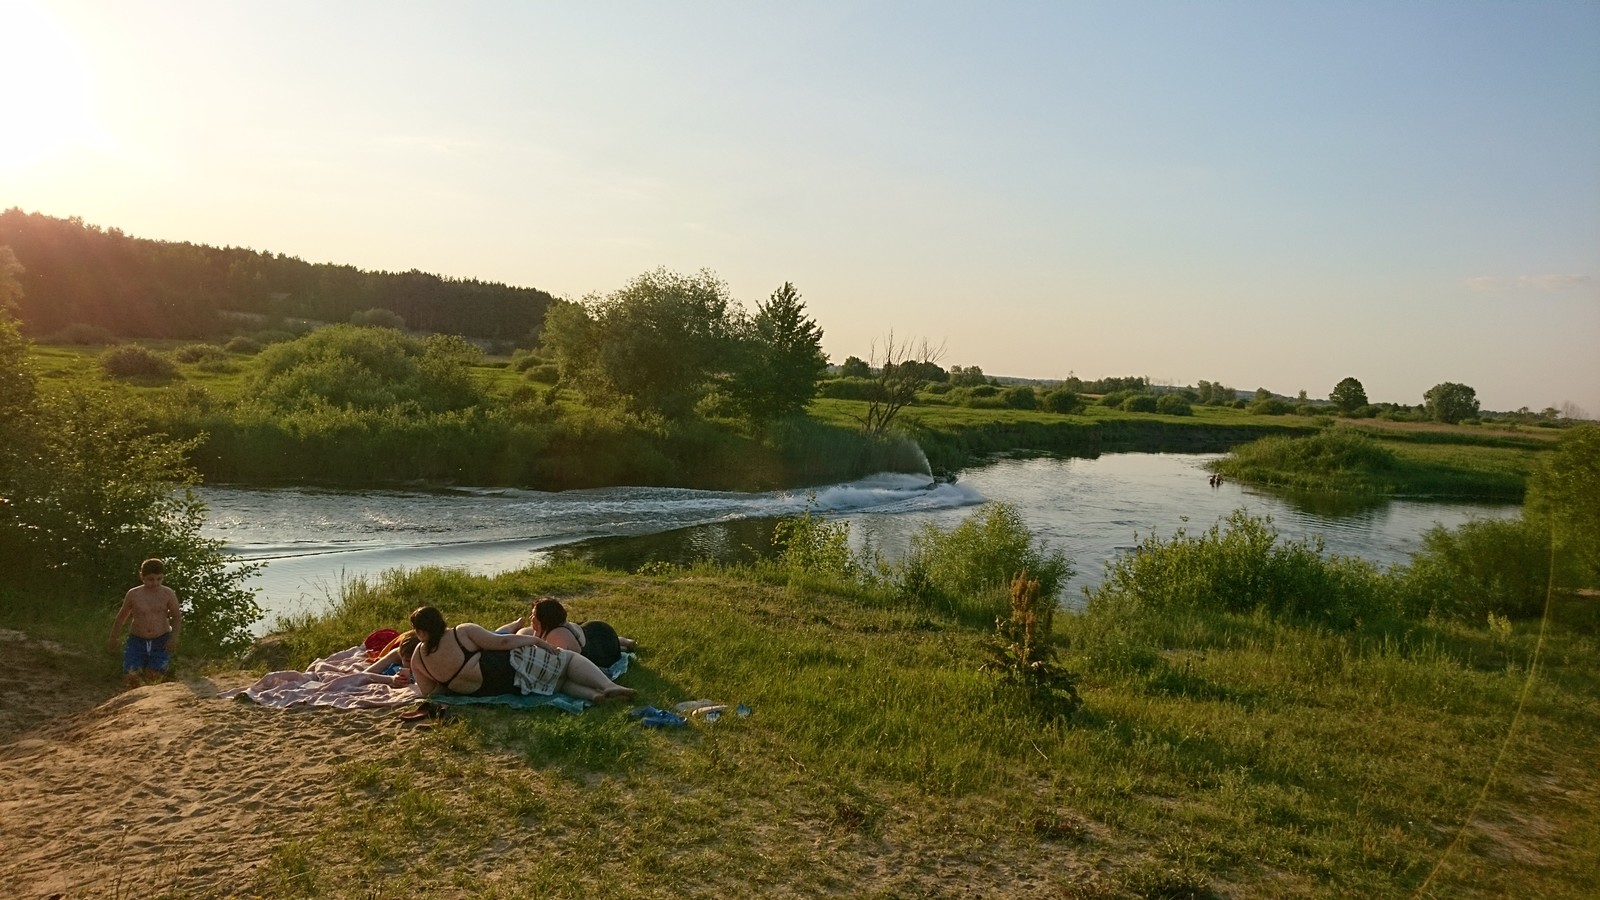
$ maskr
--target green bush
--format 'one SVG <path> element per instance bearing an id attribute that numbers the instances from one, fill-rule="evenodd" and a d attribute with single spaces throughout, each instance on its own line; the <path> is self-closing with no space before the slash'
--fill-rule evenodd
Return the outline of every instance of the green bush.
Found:
<path id="1" fill-rule="evenodd" d="M 989 502 L 948 532 L 929 524 L 913 536 L 905 560 L 890 573 L 903 599 L 917 604 L 941 608 L 966 621 L 987 624 L 1009 611 L 1009 585 L 1016 574 L 1025 570 L 1038 581 L 1046 597 L 1056 598 L 1074 570 L 1064 555 L 1036 541 L 1013 505 Z"/>
<path id="2" fill-rule="evenodd" d="M 1269 518 L 1256 518 L 1239 509 L 1201 535 L 1192 536 L 1181 530 L 1170 539 L 1146 538 L 1135 551 L 1108 564 L 1104 581 L 1089 597 L 1088 611 L 1104 610 L 1106 614 L 1204 612 L 1252 613 L 1259 610 L 1275 616 L 1296 618 L 1338 628 L 1397 619 L 1402 609 L 1392 583 L 1365 561 L 1324 555 L 1321 541 L 1281 541 Z"/>
<path id="3" fill-rule="evenodd" d="M 140 345 L 123 345 L 106 350 L 99 358 L 99 365 L 107 375 L 117 378 L 133 378 L 140 377 L 164 379 L 172 377 L 176 372 L 176 364 L 166 357 Z"/>
<path id="4" fill-rule="evenodd" d="M 1159 403 L 1155 396 L 1148 394 L 1134 394 L 1124 399 L 1120 406 L 1123 411 L 1143 413 L 1158 413 Z"/>
<path id="5" fill-rule="evenodd" d="M 530 381 L 546 384 L 556 384 L 560 377 L 559 367 L 553 364 L 546 363 L 529 367 L 526 371 L 525 377 Z"/>
<path id="6" fill-rule="evenodd" d="M 881 395 L 881 387 L 874 379 L 852 376 L 821 381 L 818 385 L 818 396 L 827 398 L 866 401 Z"/>
<path id="7" fill-rule="evenodd" d="M 404 319 L 398 314 L 390 310 L 381 308 L 373 308 L 352 313 L 349 324 L 359 327 L 384 328 L 399 330 L 404 330 L 406 326 Z"/>
<path id="8" fill-rule="evenodd" d="M 337 325 L 321 329 L 295 341 L 273 345 L 260 353 L 258 373 L 250 387 L 259 402 L 281 411 L 329 406 L 371 410 L 381 410 L 405 406 L 425 413 L 461 410 L 478 404 L 484 397 L 469 368 L 481 360 L 481 351 L 457 336 L 435 335 L 421 342 L 393 329 Z"/>
<path id="9" fill-rule="evenodd" d="M 291 331 L 280 329 L 266 329 L 254 333 L 250 338 L 260 345 L 267 346 L 296 340 L 300 336 Z"/>
<path id="10" fill-rule="evenodd" d="M 1436 526 L 1425 534 L 1423 545 L 1401 577 L 1407 611 L 1414 616 L 1430 615 L 1482 624 L 1490 613 L 1515 618 L 1535 618 L 1542 614 L 1551 580 L 1549 531 L 1520 518 L 1508 520 L 1476 520 L 1451 530 Z"/>
<path id="11" fill-rule="evenodd" d="M 1121 408 L 1126 400 L 1136 394 L 1137 392 L 1129 390 L 1110 391 L 1102 395 L 1098 401 L 1099 405 L 1110 408 Z"/>
<path id="12" fill-rule="evenodd" d="M 1042 399 L 1043 408 L 1051 412 L 1066 414 L 1074 414 L 1082 411 L 1086 405 L 1083 400 L 1076 392 L 1065 389 L 1057 389 L 1046 392 Z"/>
<path id="13" fill-rule="evenodd" d="M 1037 392 L 1030 386 L 1017 386 L 1004 389 L 1001 393 L 1001 400 L 1005 407 L 1015 409 L 1036 409 L 1039 405 Z"/>
<path id="14" fill-rule="evenodd" d="M 171 351 L 172 358 L 180 363 L 191 364 L 208 361 L 228 360 L 227 350 L 214 344 L 198 343 L 182 346 Z"/>
<path id="15" fill-rule="evenodd" d="M 256 340 L 242 336 L 236 336 L 228 341 L 223 348 L 233 353 L 252 355 L 259 353 L 263 348 L 263 344 Z"/>
<path id="16" fill-rule="evenodd" d="M 1285 402 L 1276 398 L 1265 398 L 1250 403 L 1246 410 L 1253 415 L 1283 415 L 1290 412 L 1290 406 Z"/>
<path id="17" fill-rule="evenodd" d="M 1165 415 L 1186 416 L 1192 415 L 1192 408 L 1189 401 L 1180 393 L 1167 393 L 1160 396 L 1156 403 L 1157 411 Z"/>

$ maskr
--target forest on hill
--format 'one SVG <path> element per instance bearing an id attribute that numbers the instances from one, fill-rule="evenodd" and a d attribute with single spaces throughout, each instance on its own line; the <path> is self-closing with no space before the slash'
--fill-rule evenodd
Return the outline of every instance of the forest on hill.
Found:
<path id="1" fill-rule="evenodd" d="M 228 333 L 230 316 L 259 317 L 269 323 L 298 319 L 343 323 L 359 312 L 375 309 L 392 310 L 411 330 L 457 334 L 474 339 L 530 345 L 554 297 L 541 290 L 480 281 L 449 279 L 415 270 L 397 273 L 363 271 L 352 266 L 309 262 L 280 253 L 131 237 L 123 231 L 11 208 L 0 213 L 0 246 L 9 246 L 21 267 L 18 317 L 29 335 L 44 338 L 72 325 L 97 327 L 126 338 L 200 339 Z"/>

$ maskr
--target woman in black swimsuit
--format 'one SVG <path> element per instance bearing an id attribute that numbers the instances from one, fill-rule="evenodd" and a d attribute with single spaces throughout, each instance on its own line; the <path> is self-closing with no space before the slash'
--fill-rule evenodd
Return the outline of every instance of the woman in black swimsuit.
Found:
<path id="1" fill-rule="evenodd" d="M 634 690 L 615 684 L 591 661 L 542 640 L 528 628 L 514 634 L 499 634 L 472 622 L 449 627 L 438 609 L 427 605 L 413 612 L 410 620 L 420 643 L 411 656 L 411 670 L 417 690 L 426 697 L 442 690 L 457 694 L 479 696 L 510 693 L 547 695 L 557 691 L 594 703 L 636 695 Z"/>

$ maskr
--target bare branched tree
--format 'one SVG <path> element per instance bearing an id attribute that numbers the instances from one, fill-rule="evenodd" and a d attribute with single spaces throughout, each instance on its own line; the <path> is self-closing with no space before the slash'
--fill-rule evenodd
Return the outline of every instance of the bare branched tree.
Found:
<path id="1" fill-rule="evenodd" d="M 865 416 L 860 418 L 867 433 L 876 437 L 885 435 L 903 409 L 914 401 L 917 392 L 929 378 L 929 369 L 938 369 L 938 361 L 945 353 L 945 345 L 932 346 L 927 338 L 900 342 L 891 330 L 882 343 L 874 341 L 871 349 L 869 363 L 874 373 L 874 388 L 869 398 Z"/>

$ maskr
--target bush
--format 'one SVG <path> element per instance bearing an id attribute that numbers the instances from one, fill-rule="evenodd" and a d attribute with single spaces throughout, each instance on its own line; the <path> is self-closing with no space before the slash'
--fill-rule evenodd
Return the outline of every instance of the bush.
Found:
<path id="1" fill-rule="evenodd" d="M 242 336 L 238 336 L 229 340 L 223 347 L 228 351 L 234 353 L 253 355 L 259 353 L 263 348 L 263 344 L 256 340 Z"/>
<path id="2" fill-rule="evenodd" d="M 1063 389 L 1057 389 L 1047 392 L 1042 399 L 1043 408 L 1051 412 L 1066 414 L 1074 414 L 1082 411 L 1085 406 L 1083 399 L 1074 391 Z"/>
<path id="3" fill-rule="evenodd" d="M 141 345 L 124 345 L 105 351 L 99 358 L 99 366 L 109 376 L 119 378 L 147 377 L 152 378 L 169 378 L 176 373 L 176 365 L 169 359 Z"/>
<path id="4" fill-rule="evenodd" d="M 818 385 L 818 396 L 826 398 L 869 401 L 881 395 L 881 387 L 874 379 L 859 377 L 845 377 L 822 381 Z"/>
<path id="5" fill-rule="evenodd" d="M 992 384 L 979 384 L 966 389 L 966 396 L 973 398 L 991 398 L 999 396 L 1000 392 L 1000 388 Z"/>
<path id="6" fill-rule="evenodd" d="M 1017 574 L 1010 584 L 1011 611 L 1009 616 L 997 619 L 995 633 L 989 642 L 989 658 L 982 667 L 998 674 L 1003 682 L 1021 689 L 1034 709 L 1048 717 L 1071 717 L 1083 704 L 1077 689 L 1077 675 L 1060 668 L 1055 659 L 1056 649 L 1053 633 L 1053 622 L 1056 600 L 1042 591 L 1040 583 L 1024 571 Z"/>
<path id="7" fill-rule="evenodd" d="M 1551 577 L 1549 531 L 1520 518 L 1509 520 L 1477 520 L 1451 530 L 1436 526 L 1424 535 L 1424 547 L 1401 576 L 1407 612 L 1415 617 L 1430 615 L 1482 624 L 1490 613 L 1515 618 L 1535 618 L 1542 614 Z"/>
<path id="8" fill-rule="evenodd" d="M 197 343 L 183 346 L 171 351 L 172 358 L 181 363 L 192 364 L 207 361 L 228 360 L 227 352 L 222 347 L 212 344 Z"/>
<path id="9" fill-rule="evenodd" d="M 1179 416 L 1187 416 L 1192 415 L 1192 409 L 1190 403 L 1181 393 L 1168 393 L 1160 396 L 1156 403 L 1157 411 L 1163 414 Z"/>
<path id="10" fill-rule="evenodd" d="M 1102 395 L 1098 401 L 1099 405 L 1110 408 L 1120 408 L 1129 397 L 1134 396 L 1136 392 L 1127 390 L 1120 390 L 1106 393 Z"/>
<path id="11" fill-rule="evenodd" d="M 1160 615 L 1183 612 L 1267 613 L 1274 616 L 1298 618 L 1337 628 L 1395 619 L 1401 608 L 1391 583 L 1367 562 L 1341 557 L 1324 557 L 1321 540 L 1281 542 L 1270 518 L 1256 518 L 1239 509 L 1205 533 L 1194 537 L 1181 530 L 1170 539 L 1147 538 L 1135 551 L 1108 564 L 1104 583 L 1089 597 L 1088 610 L 1115 614 L 1143 611 Z"/>
<path id="12" fill-rule="evenodd" d="M 256 332 L 250 337 L 259 345 L 266 346 L 294 341 L 299 335 L 291 331 L 279 329 L 269 329 Z"/>
<path id="13" fill-rule="evenodd" d="M 1127 397 L 1119 406 L 1124 411 L 1142 413 L 1154 413 L 1158 411 L 1158 403 L 1157 398 L 1149 394 L 1136 394 Z"/>
<path id="14" fill-rule="evenodd" d="M 1007 408 L 1018 409 L 1036 409 L 1038 405 L 1038 395 L 1031 386 L 1018 386 L 1005 389 L 1000 394 L 1002 402 Z"/>
<path id="15" fill-rule="evenodd" d="M 1008 586 L 1015 575 L 1024 570 L 1039 582 L 1041 591 L 1053 602 L 1074 571 L 1064 555 L 1035 541 L 1014 505 L 990 502 L 952 529 L 944 532 L 930 523 L 912 537 L 910 547 L 900 567 L 892 575 L 904 599 L 922 605 L 941 607 L 962 619 L 987 624 L 1009 610 Z"/>
<path id="16" fill-rule="evenodd" d="M 1251 415 L 1284 415 L 1290 411 L 1289 404 L 1277 398 L 1265 398 L 1249 403 L 1247 410 Z"/>
<path id="17" fill-rule="evenodd" d="M 553 385 L 558 382 L 560 375 L 558 366 L 546 363 L 529 367 L 526 371 L 525 377 L 530 381 Z"/>
<path id="18" fill-rule="evenodd" d="M 108 330 L 100 326 L 80 322 L 68 324 L 48 339 L 48 343 L 83 345 L 106 345 L 118 343 L 116 337 Z"/>

